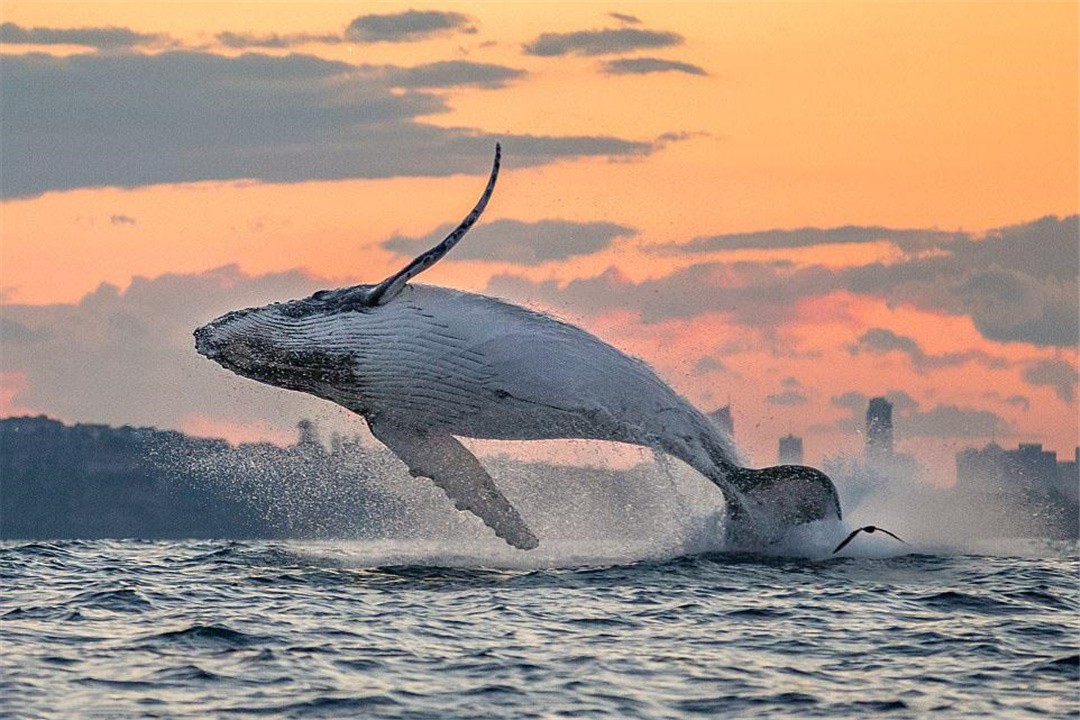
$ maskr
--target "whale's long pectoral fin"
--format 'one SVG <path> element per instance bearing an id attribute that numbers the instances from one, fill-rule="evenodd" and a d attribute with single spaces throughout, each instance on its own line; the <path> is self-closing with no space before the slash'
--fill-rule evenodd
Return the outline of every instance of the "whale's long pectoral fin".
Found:
<path id="1" fill-rule="evenodd" d="M 466 510 L 476 515 L 501 538 L 511 545 L 523 550 L 529 550 L 538 546 L 539 542 L 516 510 L 499 490 L 490 476 L 474 456 L 454 436 L 386 425 L 385 423 L 371 422 L 372 434 L 408 466 L 412 475 L 428 477 L 447 494 L 458 510 Z"/>

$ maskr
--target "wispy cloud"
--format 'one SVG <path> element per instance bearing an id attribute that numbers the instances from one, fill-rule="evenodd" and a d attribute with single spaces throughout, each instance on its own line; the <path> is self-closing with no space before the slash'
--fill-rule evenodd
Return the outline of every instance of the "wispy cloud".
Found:
<path id="1" fill-rule="evenodd" d="M 899 352 L 908 356 L 915 370 L 922 373 L 932 369 L 955 366 L 971 363 L 977 363 L 992 369 L 1003 369 L 1009 366 L 1009 361 L 1004 358 L 991 355 L 983 351 L 975 350 L 934 355 L 926 353 L 916 340 L 910 337 L 898 334 L 886 328 L 870 328 L 859 337 L 856 342 L 848 347 L 853 356 L 863 352 L 878 354 L 885 354 L 891 352 Z"/>
<path id="2" fill-rule="evenodd" d="M 564 33 L 543 33 L 523 48 L 527 54 L 546 57 L 560 56 L 570 54 L 593 55 L 618 54 L 643 49 L 668 47 L 681 44 L 684 40 L 683 36 L 673 32 L 657 31 L 634 28 L 617 28 Z"/>
<path id="3" fill-rule="evenodd" d="M 874 243 L 884 241 L 892 243 L 907 252 L 918 252 L 945 245 L 958 240 L 966 240 L 971 238 L 964 233 L 952 233 L 929 229 L 899 229 L 876 226 L 842 226 L 833 228 L 819 228 L 779 229 L 742 233 L 730 233 L 696 238 L 685 244 L 656 246 L 651 249 L 654 253 L 666 255 L 686 255 L 750 249 L 790 249 L 829 245 Z"/>
<path id="4" fill-rule="evenodd" d="M 411 88 L 441 88 L 469 86 L 487 88 L 501 88 L 513 81 L 521 79 L 527 75 L 526 71 L 498 64 L 480 63 L 461 60 L 450 60 L 431 63 L 407 68 L 387 67 L 381 71 L 389 84 L 396 87 Z"/>
<path id="5" fill-rule="evenodd" d="M 667 72 L 675 72 L 701 76 L 709 75 L 703 68 L 689 63 L 655 58 L 621 58 L 605 62 L 602 70 L 609 75 L 637 75 Z"/>
<path id="6" fill-rule="evenodd" d="M 473 34 L 477 29 L 468 16 L 455 12 L 410 10 L 392 14 L 367 14 L 354 19 L 339 33 L 271 33 L 263 34 L 244 32 L 225 31 L 215 35 L 218 42 L 229 48 L 284 49 L 307 44 L 369 43 L 382 42 L 399 43 L 421 41 L 429 38 L 457 33 Z"/>
<path id="7" fill-rule="evenodd" d="M 1038 361 L 1025 368 L 1022 374 L 1023 379 L 1031 385 L 1051 387 L 1062 401 L 1067 404 L 1071 404 L 1076 396 L 1075 390 L 1078 382 L 1078 370 L 1076 366 L 1066 361 L 1053 359 Z"/>
<path id="8" fill-rule="evenodd" d="M 343 36 L 336 34 L 317 34 L 305 33 L 279 34 L 258 34 L 243 32 L 233 32 L 227 31 L 219 33 L 215 36 L 219 43 L 227 47 L 238 49 L 250 48 L 267 49 L 283 49 L 311 43 L 336 44 L 344 41 Z"/>
<path id="9" fill-rule="evenodd" d="M 640 24 L 640 19 L 633 15 L 616 12 L 609 12 L 608 16 L 623 23 L 630 24 Z"/>
<path id="10" fill-rule="evenodd" d="M 616 238 L 633 236 L 636 232 L 633 228 L 607 222 L 577 222 L 562 220 L 545 220 L 531 222 L 503 219 L 482 224 L 471 231 L 469 242 L 459 245 L 448 260 L 475 260 L 507 262 L 529 266 L 596 252 L 610 246 Z M 417 255 L 441 241 L 455 224 L 446 224 L 421 237 L 393 237 L 381 244 L 384 248 L 409 257 Z"/>
<path id="11" fill-rule="evenodd" d="M 788 390 L 775 394 L 770 394 L 766 396 L 766 401 L 770 404 L 782 406 L 788 406 L 803 405 L 807 403 L 808 399 L 802 392 L 795 390 Z"/>

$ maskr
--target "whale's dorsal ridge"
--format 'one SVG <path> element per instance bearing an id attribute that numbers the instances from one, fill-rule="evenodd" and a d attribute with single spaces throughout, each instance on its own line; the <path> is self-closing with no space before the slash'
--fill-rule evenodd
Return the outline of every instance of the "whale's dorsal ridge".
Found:
<path id="1" fill-rule="evenodd" d="M 501 145 L 496 143 L 493 165 L 488 182 L 481 197 L 472 210 L 452 232 L 438 244 L 415 258 L 401 270 L 387 278 L 376 286 L 366 289 L 360 300 L 361 304 L 368 306 L 376 306 L 385 304 L 395 298 L 410 280 L 436 263 L 452 249 L 478 220 L 485 209 L 494 189 L 500 168 L 501 156 Z"/>

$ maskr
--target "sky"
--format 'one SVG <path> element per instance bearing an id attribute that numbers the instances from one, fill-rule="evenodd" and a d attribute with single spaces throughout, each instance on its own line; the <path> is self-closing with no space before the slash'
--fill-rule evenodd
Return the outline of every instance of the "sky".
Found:
<path id="1" fill-rule="evenodd" d="M 343 410 L 234 377 L 194 353 L 190 330 L 227 310 L 385 277 L 440 237 L 468 211 L 483 186 L 496 140 L 504 145 L 504 172 L 483 221 L 424 281 L 499 297 L 556 314 L 652 364 L 661 376 L 704 411 L 732 404 L 738 441 L 757 465 L 775 463 L 777 437 L 790 432 L 804 437 L 809 462 L 859 450 L 866 399 L 883 394 L 894 401 L 899 449 L 917 454 L 934 482 L 950 483 L 957 449 L 1035 441 L 1071 459 L 1080 433 L 1078 414 L 1078 6 L 1074 3 L 467 3 L 30 3 L 5 1 L 0 34 L 0 414 L 44 413 L 68 421 L 153 425 L 239 440 L 289 440 L 298 417 L 312 416 L 338 428 L 361 426 Z"/>

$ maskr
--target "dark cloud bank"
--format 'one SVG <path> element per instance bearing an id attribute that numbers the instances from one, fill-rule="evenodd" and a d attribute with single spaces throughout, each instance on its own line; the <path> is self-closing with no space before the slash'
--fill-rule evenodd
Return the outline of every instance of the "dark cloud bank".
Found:
<path id="1" fill-rule="evenodd" d="M 0 82 L 0 118 L 4 134 L 0 157 L 4 170 L 0 182 L 4 198 L 33 196 L 47 191 L 112 185 L 126 187 L 158 183 L 249 178 L 270 182 L 402 176 L 435 176 L 486 172 L 495 140 L 503 141 L 509 167 L 543 164 L 559 158 L 589 156 L 632 157 L 654 152 L 663 142 L 638 142 L 610 136 L 568 136 L 494 135 L 466 128 L 445 128 L 423 123 L 421 118 L 446 111 L 445 99 L 424 89 L 467 85 L 495 87 L 521 76 L 522 71 L 502 66 L 451 61 L 410 68 L 355 66 L 298 54 L 280 58 L 249 53 L 233 59 L 204 52 L 175 51 L 158 54 L 80 55 L 62 58 L 38 54 L 5 57 Z"/>

